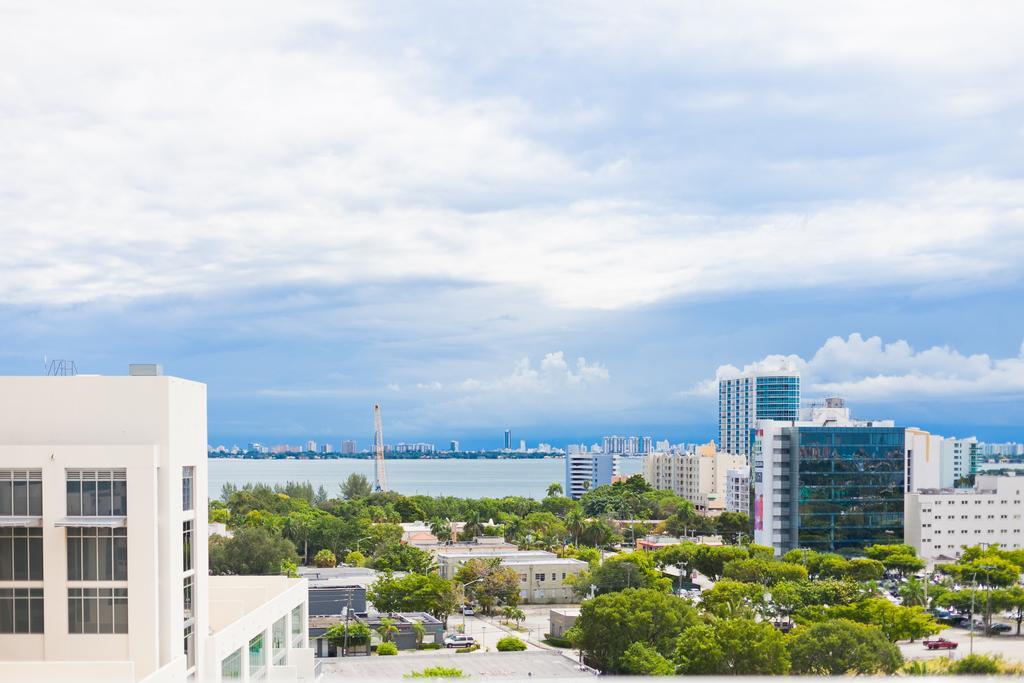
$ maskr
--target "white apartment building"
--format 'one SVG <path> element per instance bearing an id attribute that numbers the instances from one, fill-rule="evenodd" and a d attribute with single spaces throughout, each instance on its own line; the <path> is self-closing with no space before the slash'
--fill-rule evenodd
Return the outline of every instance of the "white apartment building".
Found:
<path id="1" fill-rule="evenodd" d="M 943 469 L 940 488 L 951 488 L 955 486 L 957 481 L 978 471 L 978 464 L 982 456 L 982 445 L 975 436 L 965 438 L 946 438 L 943 442 Z"/>
<path id="2" fill-rule="evenodd" d="M 520 600 L 524 603 L 568 603 L 575 602 L 572 586 L 566 583 L 567 578 L 581 573 L 587 570 L 589 565 L 585 562 L 574 558 L 561 558 L 551 552 L 539 550 L 525 551 L 461 552 L 451 553 L 439 552 L 436 556 L 438 563 L 440 576 L 450 579 L 454 578 L 460 567 L 470 560 L 497 558 L 501 560 L 501 566 L 511 568 L 519 574 L 520 588 Z"/>
<path id="3" fill-rule="evenodd" d="M 719 381 L 719 446 L 722 451 L 750 456 L 752 443 L 752 432 L 758 420 L 795 420 L 799 418 L 800 396 L 800 378 L 798 372 L 781 369 L 777 371 L 749 372 L 736 377 L 724 378 Z"/>
<path id="4" fill-rule="evenodd" d="M 595 452 L 597 453 L 578 452 L 565 455 L 565 495 L 573 499 L 579 499 L 587 490 L 611 483 L 613 477 L 619 474 L 619 458 L 618 454 Z"/>
<path id="5" fill-rule="evenodd" d="M 698 511 L 706 513 L 720 513 L 726 509 L 727 474 L 729 470 L 748 466 L 746 456 L 716 451 L 714 441 L 697 448 L 695 453 L 652 453 L 645 457 L 644 476 L 648 483 L 656 489 L 668 489 L 692 502 Z"/>
<path id="6" fill-rule="evenodd" d="M 909 492 L 917 490 L 941 488 L 942 484 L 944 443 L 943 437 L 915 428 L 907 428 L 905 432 L 905 445 L 906 461 L 905 490 Z"/>
<path id="7" fill-rule="evenodd" d="M 750 514 L 750 466 L 736 468 L 729 468 L 726 473 L 726 511 Z"/>
<path id="8" fill-rule="evenodd" d="M 915 548 L 921 557 L 931 559 L 958 558 L 965 546 L 979 545 L 1007 550 L 1018 550 L 1024 547 L 1024 476 L 999 476 L 978 474 L 974 489 L 934 489 L 908 493 L 905 497 L 905 526 L 904 541 Z"/>
<path id="9" fill-rule="evenodd" d="M 160 374 L 157 366 L 133 366 L 129 376 L 0 377 L 0 681 L 48 681 L 62 679 L 111 683 L 202 681 L 312 680 L 315 676 L 312 652 L 306 645 L 306 582 L 282 577 L 208 577 L 207 530 L 206 385 Z"/>

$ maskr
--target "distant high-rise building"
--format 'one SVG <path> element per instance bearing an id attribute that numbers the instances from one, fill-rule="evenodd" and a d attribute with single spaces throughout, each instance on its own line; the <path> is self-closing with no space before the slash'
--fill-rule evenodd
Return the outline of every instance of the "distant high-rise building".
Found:
<path id="1" fill-rule="evenodd" d="M 752 432 L 758 420 L 792 421 L 799 419 L 800 397 L 800 373 L 790 371 L 751 372 L 740 377 L 719 380 L 719 449 L 724 452 L 751 456 Z"/>
<path id="2" fill-rule="evenodd" d="M 618 475 L 619 468 L 618 455 L 609 453 L 587 453 L 586 451 L 566 456 L 565 463 L 565 495 L 574 499 L 578 499 L 587 491 L 596 487 L 610 484 L 613 477 Z"/>
<path id="3" fill-rule="evenodd" d="M 305 445 L 305 452 L 316 452 L 317 448 L 317 442 L 313 440 L 308 440 Z"/>
<path id="4" fill-rule="evenodd" d="M 356 452 L 357 446 L 356 442 L 353 440 L 343 440 L 341 446 L 341 454 L 353 454 Z"/>
<path id="5" fill-rule="evenodd" d="M 506 429 L 504 432 L 504 439 L 503 450 L 512 450 L 512 435 L 510 429 Z"/>
<path id="6" fill-rule="evenodd" d="M 655 445 L 657 451 L 662 452 L 668 451 L 670 447 L 670 442 L 667 440 L 658 440 Z"/>
<path id="7" fill-rule="evenodd" d="M 323 454 L 330 453 L 331 451 L 331 446 L 329 443 L 325 443 L 320 445 L 320 452 Z"/>
<path id="8" fill-rule="evenodd" d="M 526 447 L 526 441 L 521 439 L 519 443 L 519 452 L 524 452 L 527 450 Z"/>
<path id="9" fill-rule="evenodd" d="M 450 443 L 450 452 L 460 452 L 461 450 L 459 441 L 453 439 Z"/>
<path id="10" fill-rule="evenodd" d="M 640 438 L 639 453 L 643 454 L 647 454 L 652 452 L 652 438 L 649 436 L 644 436 Z"/>

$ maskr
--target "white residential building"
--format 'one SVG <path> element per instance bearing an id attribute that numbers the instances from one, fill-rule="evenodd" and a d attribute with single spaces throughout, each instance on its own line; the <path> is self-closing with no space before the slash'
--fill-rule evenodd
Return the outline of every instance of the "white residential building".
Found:
<path id="1" fill-rule="evenodd" d="M 120 683 L 186 681 L 312 680 L 315 676 L 312 652 L 306 645 L 306 582 L 280 576 L 210 577 L 207 570 L 207 525 L 206 388 L 203 384 L 161 375 L 157 366 L 133 366 L 129 376 L 0 377 L 0 681 L 65 680 Z"/>
<path id="2" fill-rule="evenodd" d="M 706 513 L 720 513 L 726 509 L 727 471 L 747 466 L 746 456 L 716 451 L 714 441 L 697 448 L 696 453 L 651 453 L 644 458 L 644 477 L 654 489 L 668 489 L 692 502 L 698 511 Z"/>
<path id="3" fill-rule="evenodd" d="M 465 563 L 471 560 L 497 558 L 501 560 L 501 566 L 513 568 L 519 575 L 520 585 L 520 599 L 525 603 L 560 603 L 575 602 L 572 586 L 565 582 L 569 576 L 579 574 L 587 570 L 589 565 L 585 562 L 574 558 L 561 558 L 551 552 L 539 550 L 523 551 L 496 550 L 489 552 L 439 552 L 436 556 L 438 563 L 440 577 L 452 579 Z"/>
<path id="4" fill-rule="evenodd" d="M 909 492 L 917 490 L 938 488 L 942 486 L 942 476 L 944 467 L 943 458 L 943 437 L 915 428 L 907 428 L 905 432 L 906 473 L 905 482 L 905 490 Z"/>
<path id="5" fill-rule="evenodd" d="M 750 514 L 750 466 L 741 467 L 728 469 L 726 473 L 726 511 Z"/>
<path id="6" fill-rule="evenodd" d="M 586 491 L 599 486 L 611 484 L 613 477 L 619 474 L 619 455 L 611 453 L 596 453 L 578 452 L 571 454 L 567 454 L 565 460 L 565 495 L 573 499 L 579 499 Z"/>
<path id="7" fill-rule="evenodd" d="M 751 456 L 752 432 L 758 420 L 795 420 L 799 418 L 800 398 L 800 377 L 797 372 L 781 369 L 777 371 L 764 371 L 747 373 L 731 378 L 724 378 L 719 381 L 719 448 L 725 452 Z"/>
<path id="8" fill-rule="evenodd" d="M 943 443 L 943 471 L 940 487 L 945 488 L 955 487 L 957 481 L 977 472 L 982 453 L 983 444 L 979 443 L 975 436 L 964 438 L 946 438 Z"/>
<path id="9" fill-rule="evenodd" d="M 905 524 L 904 541 L 915 548 L 921 557 L 932 559 L 960 557 L 964 546 L 978 545 L 1006 550 L 1021 550 L 1024 546 L 1024 476 L 1000 476 L 978 474 L 974 489 L 940 489 L 919 491 L 905 495 Z"/>

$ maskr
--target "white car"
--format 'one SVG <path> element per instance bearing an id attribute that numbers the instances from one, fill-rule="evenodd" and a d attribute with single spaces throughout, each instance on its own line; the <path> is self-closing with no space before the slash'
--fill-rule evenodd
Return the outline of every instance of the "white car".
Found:
<path id="1" fill-rule="evenodd" d="M 468 605 L 464 605 L 461 610 L 462 614 L 466 616 L 474 616 L 475 612 L 473 608 Z"/>
<path id="2" fill-rule="evenodd" d="M 475 640 L 471 635 L 458 634 L 454 634 L 444 638 L 444 644 L 446 648 L 462 648 L 471 646 L 475 644 Z"/>

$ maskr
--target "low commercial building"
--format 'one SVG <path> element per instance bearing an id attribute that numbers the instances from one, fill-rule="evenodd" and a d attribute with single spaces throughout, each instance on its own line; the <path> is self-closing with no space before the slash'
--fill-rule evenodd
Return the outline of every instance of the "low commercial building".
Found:
<path id="1" fill-rule="evenodd" d="M 588 563 L 572 558 L 560 558 L 551 552 L 536 550 L 530 551 L 497 551 L 490 553 L 462 553 L 438 554 L 439 574 L 445 578 L 454 578 L 460 567 L 470 560 L 496 558 L 500 560 L 502 566 L 511 568 L 518 573 L 520 581 L 520 600 L 524 603 L 551 603 L 575 601 L 573 590 L 566 582 L 567 577 L 584 572 L 588 567 Z"/>
<path id="2" fill-rule="evenodd" d="M 553 637 L 560 638 L 565 637 L 565 633 L 574 626 L 577 619 L 580 615 L 580 608 L 559 608 L 549 610 L 549 635 Z"/>
<path id="3" fill-rule="evenodd" d="M 0 681 L 65 680 L 119 683 L 187 681 L 314 680 L 314 661 L 307 639 L 307 588 L 304 580 L 277 576 L 208 576 L 206 385 L 163 375 L 157 366 L 133 366 L 124 377 L 66 376 L 0 378 Z"/>
<path id="4" fill-rule="evenodd" d="M 904 541 L 915 548 L 921 557 L 932 559 L 951 559 L 960 557 L 964 547 L 978 545 L 1006 550 L 1019 550 L 1024 548 L 1024 476 L 1001 476 L 977 474 L 974 489 L 945 489 L 923 490 L 905 496 L 905 526 Z"/>
<path id="5" fill-rule="evenodd" d="M 709 442 L 692 453 L 674 453 L 656 452 L 646 456 L 644 464 L 644 477 L 654 489 L 668 489 L 692 502 L 697 510 L 705 514 L 718 514 L 726 509 L 727 474 L 729 470 L 747 466 L 747 456 L 716 451 L 714 442 Z"/>

